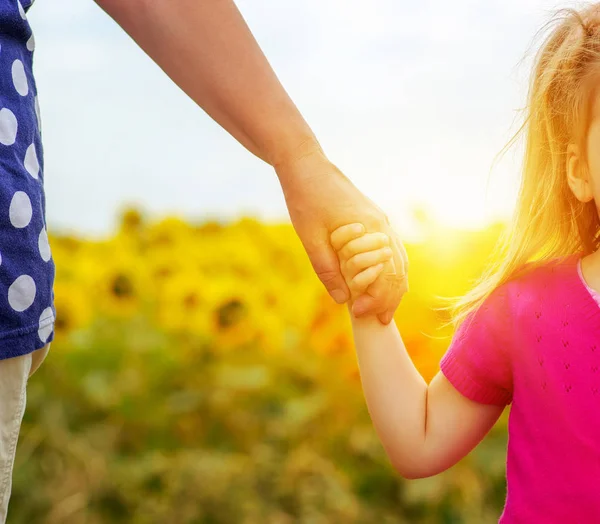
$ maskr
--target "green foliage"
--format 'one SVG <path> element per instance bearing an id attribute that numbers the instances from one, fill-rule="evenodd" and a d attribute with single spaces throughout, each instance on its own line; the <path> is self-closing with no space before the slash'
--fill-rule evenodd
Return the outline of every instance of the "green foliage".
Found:
<path id="1" fill-rule="evenodd" d="M 96 320 L 91 328 L 54 348 L 29 383 L 28 402 L 17 454 L 9 522 L 14 523 L 174 523 L 372 523 L 495 522 L 504 501 L 505 424 L 501 423 L 470 456 L 442 475 L 428 479 L 405 481 L 393 471 L 372 427 L 360 387 L 336 372 L 336 363 L 312 353 L 295 350 L 268 356 L 256 350 L 233 352 L 224 359 L 214 349 L 191 338 L 166 337 L 140 317 L 126 322 Z"/>
<path id="2" fill-rule="evenodd" d="M 118 237 L 99 243 L 66 237 L 50 239 L 57 266 L 57 330 L 47 359 L 29 381 L 26 411 L 17 450 L 8 523 L 13 524 L 205 524 L 372 523 L 377 524 L 496 523 L 505 500 L 506 410 L 496 426 L 470 455 L 444 473 L 428 479 L 404 480 L 392 468 L 373 428 L 361 389 L 345 308 L 336 305 L 324 294 L 290 226 L 267 226 L 247 219 L 230 226 L 207 224 L 193 227 L 175 218 L 150 227 L 130 212 Z M 455 295 L 464 292 L 481 270 L 501 228 L 462 234 L 430 225 L 422 244 L 406 246 L 410 262 L 410 291 L 404 298 L 395 318 L 412 359 L 427 381 L 433 376 L 450 339 L 434 331 L 438 322 L 448 320 L 433 312 L 434 295 Z"/>

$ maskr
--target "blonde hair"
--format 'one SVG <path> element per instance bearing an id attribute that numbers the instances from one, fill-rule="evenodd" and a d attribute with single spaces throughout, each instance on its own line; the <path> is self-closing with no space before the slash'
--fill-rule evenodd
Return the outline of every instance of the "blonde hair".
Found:
<path id="1" fill-rule="evenodd" d="M 569 8 L 556 10 L 554 15 L 538 32 L 553 24 L 555 28 L 545 39 L 535 58 L 530 80 L 524 123 L 499 153 L 506 151 L 522 133 L 526 133 L 523 169 L 517 204 L 509 227 L 504 230 L 492 256 L 492 261 L 472 290 L 462 297 L 448 299 L 455 304 L 439 309 L 452 309 L 451 320 L 457 328 L 471 312 L 477 309 L 494 290 L 507 281 L 554 260 L 582 250 L 586 255 L 594 252 L 600 245 L 598 238 L 600 222 L 594 200 L 584 203 L 580 202 L 571 191 L 567 181 L 566 153 L 569 142 L 579 144 L 582 156 L 580 165 L 587 170 L 587 133 L 590 122 L 591 98 L 600 63 L 600 2 L 579 10 Z"/>

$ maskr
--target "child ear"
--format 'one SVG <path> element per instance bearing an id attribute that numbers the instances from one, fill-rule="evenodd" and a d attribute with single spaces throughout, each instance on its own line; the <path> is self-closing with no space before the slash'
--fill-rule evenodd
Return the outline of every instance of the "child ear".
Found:
<path id="1" fill-rule="evenodd" d="M 566 163 L 566 171 L 568 183 L 573 193 L 579 201 L 585 203 L 590 201 L 594 198 L 591 184 L 589 178 L 589 173 L 581 158 L 579 146 L 572 143 L 567 146 Z"/>

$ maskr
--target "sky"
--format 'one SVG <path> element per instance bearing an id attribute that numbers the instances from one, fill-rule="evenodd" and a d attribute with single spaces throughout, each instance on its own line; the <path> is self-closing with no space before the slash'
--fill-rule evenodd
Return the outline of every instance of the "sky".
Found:
<path id="1" fill-rule="evenodd" d="M 280 80 L 316 134 L 329 158 L 365 193 L 385 211 L 404 238 L 418 236 L 412 210 L 420 206 L 442 223 L 459 227 L 482 228 L 490 220 L 508 218 L 515 201 L 521 163 L 518 146 L 493 167 L 493 159 L 518 128 L 528 86 L 535 32 L 548 20 L 554 9 L 582 4 L 536 0 L 424 0 L 420 1 L 384 0 L 302 0 L 238 0 L 238 6 Z M 50 233 L 73 233 L 93 238 L 112 234 L 123 206 L 136 204 L 151 220 L 174 214 L 197 223 L 205 219 L 233 219 L 244 215 L 277 221 L 289 219 L 275 171 L 243 148 L 162 72 L 125 32 L 91 0 L 37 0 L 27 15 L 36 39 L 34 63 L 43 132 L 47 223 Z"/>

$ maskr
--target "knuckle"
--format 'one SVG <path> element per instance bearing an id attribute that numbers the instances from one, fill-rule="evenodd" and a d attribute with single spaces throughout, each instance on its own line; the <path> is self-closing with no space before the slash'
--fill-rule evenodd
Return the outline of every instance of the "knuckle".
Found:
<path id="1" fill-rule="evenodd" d="M 385 273 L 387 274 L 382 275 L 387 285 L 393 288 L 399 288 L 403 281 L 405 277 L 404 276 L 397 273 L 394 274 L 390 273 Z"/>
<path id="2" fill-rule="evenodd" d="M 360 258 L 359 260 L 360 255 L 355 255 L 350 258 L 347 263 L 347 268 L 348 266 L 349 271 L 354 272 L 352 273 L 356 272 L 359 266 Z"/>
<path id="3" fill-rule="evenodd" d="M 360 279 L 353 278 L 350 282 L 350 289 L 355 292 L 360 292 L 362 291 L 364 286 L 362 284 Z"/>
<path id="4" fill-rule="evenodd" d="M 376 306 L 381 309 L 381 311 L 388 309 L 390 304 L 396 304 L 400 302 L 400 298 L 408 289 L 408 282 L 407 278 L 392 274 L 382 274 L 377 279 L 369 288 L 369 293 L 376 302 Z"/>
<path id="5" fill-rule="evenodd" d="M 352 238 L 345 246 L 348 252 L 355 252 L 357 248 L 357 245 L 360 245 L 361 239 L 362 238 Z"/>
<path id="6" fill-rule="evenodd" d="M 383 213 L 376 209 L 372 209 L 364 219 L 365 226 L 372 231 L 379 231 L 382 229 L 381 227 L 385 222 Z"/>
<path id="7" fill-rule="evenodd" d="M 341 267 L 341 274 L 343 279 L 346 280 L 346 281 L 351 279 L 351 275 L 349 275 L 349 273 L 346 267 Z"/>
<path id="8" fill-rule="evenodd" d="M 372 254 L 370 251 L 366 251 L 358 254 L 355 257 L 357 265 L 361 267 L 363 266 L 369 261 Z"/>
<path id="9" fill-rule="evenodd" d="M 348 260 L 352 257 L 353 253 L 352 249 L 350 245 L 346 245 L 340 252 L 340 257 L 346 260 Z"/>
<path id="10" fill-rule="evenodd" d="M 330 270 L 316 270 L 316 274 L 323 284 L 327 285 L 332 283 L 336 280 L 338 276 L 338 272 Z"/>
<path id="11" fill-rule="evenodd" d="M 369 229 L 373 232 L 377 231 L 381 231 L 383 229 L 382 224 L 383 226 L 382 221 L 375 217 L 374 217 L 366 223 L 368 223 L 368 225 Z"/>

